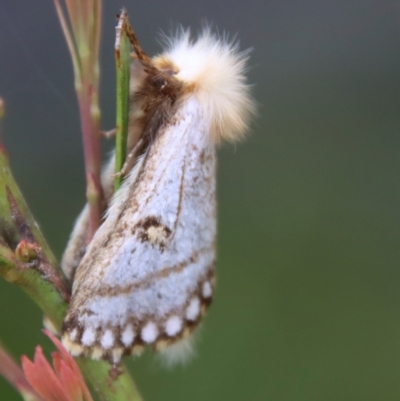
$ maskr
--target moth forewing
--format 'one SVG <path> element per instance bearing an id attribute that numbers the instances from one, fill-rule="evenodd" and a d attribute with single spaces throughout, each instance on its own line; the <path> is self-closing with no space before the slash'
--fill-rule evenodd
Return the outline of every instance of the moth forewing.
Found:
<path id="1" fill-rule="evenodd" d="M 63 342 L 72 353 L 110 359 L 117 363 L 121 355 L 136 352 L 145 344 L 150 344 L 156 349 L 161 349 L 189 335 L 199 322 L 212 297 L 215 254 L 215 148 L 208 135 L 209 126 L 195 97 L 188 97 L 181 105 L 168 125 L 162 128 L 144 156 L 132 173 L 125 181 L 120 192 L 111 206 L 106 219 L 94 237 L 77 271 L 73 287 L 73 296 L 70 308 L 64 323 Z"/>

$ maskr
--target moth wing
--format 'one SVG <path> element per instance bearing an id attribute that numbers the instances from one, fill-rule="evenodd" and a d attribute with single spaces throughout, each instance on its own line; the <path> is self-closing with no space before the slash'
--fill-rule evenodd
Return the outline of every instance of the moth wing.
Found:
<path id="1" fill-rule="evenodd" d="M 63 343 L 72 353 L 90 355 L 94 358 L 107 358 L 117 362 L 123 354 L 139 352 L 145 344 L 150 344 L 159 350 L 187 336 L 197 325 L 211 300 L 214 283 L 215 239 L 216 230 L 215 215 L 215 148 L 210 139 L 208 125 L 195 98 L 191 97 L 183 102 L 170 122 L 160 129 L 150 146 L 116 195 L 104 223 L 96 233 L 76 273 L 71 304 L 63 326 Z"/>

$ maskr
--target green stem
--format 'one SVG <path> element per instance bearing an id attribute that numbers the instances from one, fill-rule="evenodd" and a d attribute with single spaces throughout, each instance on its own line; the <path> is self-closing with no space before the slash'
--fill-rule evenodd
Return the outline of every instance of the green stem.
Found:
<path id="1" fill-rule="evenodd" d="M 90 382 L 92 387 L 97 394 L 100 401 L 143 401 L 143 400 L 132 378 L 124 365 L 118 366 L 118 368 L 112 368 L 108 362 L 102 361 L 97 361 L 81 358 L 83 359 L 76 359 L 84 375 Z"/>
<path id="2" fill-rule="evenodd" d="M 115 169 L 116 175 L 114 181 L 114 190 L 117 191 L 121 185 L 123 177 L 120 173 L 126 160 L 127 150 L 127 141 L 129 118 L 129 93 L 130 71 L 130 44 L 129 39 L 126 34 L 126 28 L 129 23 L 127 14 L 124 9 L 120 16 L 116 32 L 115 50 L 116 72 L 116 90 L 117 94 L 116 107 L 116 140 Z"/>
<path id="3" fill-rule="evenodd" d="M 68 307 L 69 293 L 68 285 L 49 247 L 32 216 L 13 178 L 9 168 L 7 156 L 4 149 L 0 147 L 0 237 L 1 241 L 0 248 L 0 274 L 8 281 L 19 285 L 35 302 L 44 312 L 56 327 L 60 330 L 64 315 Z M 29 261 L 21 261 L 15 253 L 18 245 L 24 239 L 37 246 L 37 254 Z"/>

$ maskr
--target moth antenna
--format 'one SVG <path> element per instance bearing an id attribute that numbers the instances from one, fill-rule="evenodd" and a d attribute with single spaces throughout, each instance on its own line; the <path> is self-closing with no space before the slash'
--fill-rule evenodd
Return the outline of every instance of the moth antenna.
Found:
<path id="1" fill-rule="evenodd" d="M 149 56 L 144 52 L 135 33 L 130 25 L 128 25 L 130 24 L 126 25 L 126 33 L 128 37 L 130 42 L 134 49 L 134 51 L 138 59 L 143 62 L 151 65 L 151 60 Z"/>

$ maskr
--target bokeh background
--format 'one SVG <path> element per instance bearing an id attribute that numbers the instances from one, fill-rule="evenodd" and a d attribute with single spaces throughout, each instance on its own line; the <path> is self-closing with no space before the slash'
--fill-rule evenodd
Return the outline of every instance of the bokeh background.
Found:
<path id="1" fill-rule="evenodd" d="M 158 33 L 175 28 L 179 24 L 197 31 L 206 20 L 222 31 L 237 34 L 243 49 L 253 47 L 249 75 L 260 110 L 248 140 L 235 146 L 223 146 L 219 153 L 218 192 L 219 216 L 218 265 L 218 291 L 198 340 L 197 357 L 186 367 L 166 372 L 150 353 L 139 359 L 127 361 L 146 401 L 169 400 L 339 401 L 398 400 L 400 396 L 400 46 L 400 2 L 393 0 L 282 0 L 124 1 L 104 0 L 101 101 L 103 130 L 114 127 L 114 16 L 124 4 L 129 10 L 131 21 L 147 53 L 159 52 Z M 10 155 L 13 171 L 33 211 L 57 256 L 61 255 L 74 220 L 84 202 L 83 164 L 77 110 L 70 59 L 51 0 L 0 1 L 0 94 L 7 103 L 7 115 L 2 128 L 4 142 Z M 18 288 L 0 280 L 0 338 L 17 358 L 22 353 L 32 356 L 35 344 L 48 344 L 41 332 L 41 312 Z M 0 399 L 9 401 L 20 399 L 0 377 Z M 112 145 L 104 143 L 105 154 Z"/>

